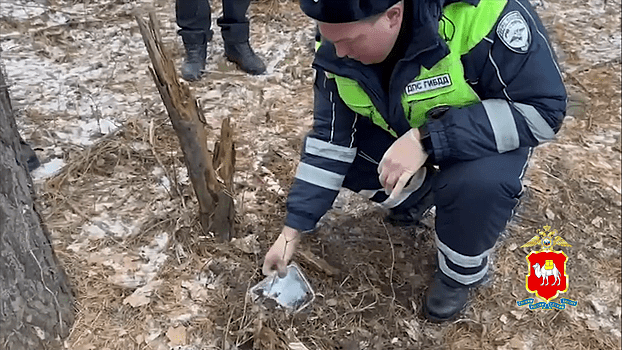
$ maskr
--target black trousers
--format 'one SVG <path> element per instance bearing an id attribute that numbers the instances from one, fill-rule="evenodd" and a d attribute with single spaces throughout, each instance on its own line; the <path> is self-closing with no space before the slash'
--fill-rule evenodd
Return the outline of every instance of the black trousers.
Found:
<path id="1" fill-rule="evenodd" d="M 430 179 L 436 208 L 436 225 L 438 256 L 438 266 L 443 278 L 448 284 L 473 285 L 481 282 L 488 270 L 488 257 L 499 236 L 512 216 L 522 193 L 522 178 L 531 152 L 530 148 L 520 148 L 513 151 L 488 157 L 441 166 L 439 171 Z M 358 153 L 344 180 L 343 187 L 359 193 L 378 203 L 385 203 L 388 197 L 381 188 L 377 171 L 378 163 L 385 152 L 396 139 L 374 126 L 368 127 L 361 126 L 357 131 L 359 138 L 367 140 L 358 145 Z M 398 205 L 392 204 L 388 207 L 399 209 L 410 207 L 421 197 L 421 192 L 404 193 L 404 198 Z"/>
<path id="2" fill-rule="evenodd" d="M 179 34 L 182 35 L 186 32 L 196 33 L 201 32 L 205 33 L 209 41 L 213 34 L 211 27 L 211 8 L 208 0 L 176 0 L 176 23 L 180 27 Z M 223 16 L 218 20 L 219 25 L 242 23 L 247 23 L 246 13 L 250 4 L 250 0 L 222 0 L 223 10 Z"/>

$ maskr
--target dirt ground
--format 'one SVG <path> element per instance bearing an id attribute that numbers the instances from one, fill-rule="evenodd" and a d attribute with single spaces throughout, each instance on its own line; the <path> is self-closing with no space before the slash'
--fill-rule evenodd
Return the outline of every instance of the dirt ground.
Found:
<path id="1" fill-rule="evenodd" d="M 207 77 L 190 85 L 203 108 L 211 135 L 217 135 L 222 117 L 231 116 L 236 126 L 237 172 L 236 179 L 236 240 L 222 245 L 200 232 L 196 216 L 197 205 L 174 131 L 147 70 L 149 60 L 132 14 L 155 11 L 161 22 L 162 36 L 180 66 L 183 48 L 176 32 L 173 1 L 156 0 L 130 1 L 3 0 L 0 6 L 0 38 L 2 61 L 11 84 L 11 95 L 23 137 L 34 147 L 45 166 L 33 173 L 42 217 L 50 231 L 56 253 L 72 281 L 77 302 L 77 319 L 62 347 L 75 350 L 110 349 L 294 349 L 621 349 L 621 139 L 620 0 L 532 0 L 551 34 L 570 96 L 568 115 L 556 141 L 536 148 L 524 181 L 525 193 L 522 205 L 499 242 L 491 263 L 490 281 L 472 292 L 470 304 L 458 320 L 442 324 L 429 323 L 421 314 L 422 299 L 435 267 L 433 211 L 418 229 L 395 228 L 383 223 L 384 211 L 350 193 L 342 192 L 314 235 L 304 238 L 303 253 L 294 258 L 308 277 L 317 295 L 312 305 L 293 316 L 271 306 L 253 304 L 246 295 L 249 288 L 261 280 L 262 257 L 282 229 L 286 196 L 296 168 L 301 140 L 312 123 L 312 54 L 314 27 L 293 2 L 254 1 L 250 9 L 253 48 L 267 61 L 268 72 L 261 76 L 246 76 L 223 58 L 223 43 L 216 23 L 221 3 L 213 1 L 215 37 L 208 50 Z M 562 248 L 568 256 L 569 290 L 563 296 L 579 303 L 564 310 L 531 310 L 515 302 L 532 296 L 525 287 L 528 248 L 520 248 L 545 225 L 551 225 L 573 246 Z"/>

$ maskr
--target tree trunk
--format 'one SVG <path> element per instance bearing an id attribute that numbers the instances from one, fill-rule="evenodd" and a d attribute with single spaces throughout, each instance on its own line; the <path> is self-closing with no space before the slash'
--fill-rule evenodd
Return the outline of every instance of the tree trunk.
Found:
<path id="1" fill-rule="evenodd" d="M 227 241 L 232 238 L 234 217 L 234 203 L 232 195 L 235 154 L 232 137 L 233 131 L 229 123 L 229 118 L 225 118 L 222 123 L 221 138 L 216 147 L 214 157 L 210 157 L 207 145 L 207 133 L 204 126 L 205 120 L 196 100 L 192 95 L 187 85 L 180 84 L 176 70 L 170 55 L 162 43 L 155 14 L 150 13 L 148 24 L 137 15 L 135 17 L 153 66 L 149 71 L 164 103 L 181 146 L 188 171 L 199 205 L 199 218 L 204 232 L 213 232 L 215 236 Z"/>
<path id="2" fill-rule="evenodd" d="M 61 340 L 68 335 L 74 320 L 73 297 L 65 275 L 54 254 L 48 234 L 34 206 L 32 181 L 28 172 L 25 159 L 18 159 L 21 152 L 20 140 L 12 110 L 4 72 L 0 68 L 0 349 L 22 350 L 57 348 L 61 346 Z"/>

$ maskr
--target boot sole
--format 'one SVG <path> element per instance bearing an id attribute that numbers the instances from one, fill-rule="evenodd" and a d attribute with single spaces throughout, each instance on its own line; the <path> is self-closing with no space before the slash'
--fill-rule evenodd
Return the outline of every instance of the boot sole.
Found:
<path id="1" fill-rule="evenodd" d="M 440 318 L 433 315 L 429 313 L 429 311 L 426 302 L 424 301 L 423 305 L 423 309 L 424 315 L 428 320 L 434 323 L 442 323 L 456 320 L 466 308 L 466 303 L 464 307 L 454 314 L 447 318 Z"/>
<path id="2" fill-rule="evenodd" d="M 242 64 L 236 60 L 229 57 L 230 56 L 225 55 L 226 59 L 231 62 L 235 64 L 241 70 L 249 74 L 254 75 L 259 75 L 263 74 L 266 70 L 266 67 L 262 68 L 264 69 L 260 71 L 248 70 L 246 70 L 242 68 Z"/>

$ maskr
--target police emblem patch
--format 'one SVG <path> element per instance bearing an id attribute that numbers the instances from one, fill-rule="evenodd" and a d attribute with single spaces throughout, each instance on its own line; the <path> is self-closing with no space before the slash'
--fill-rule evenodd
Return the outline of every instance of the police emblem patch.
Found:
<path id="1" fill-rule="evenodd" d="M 526 290 L 544 301 L 533 303 L 537 300 L 533 297 L 516 302 L 518 306 L 528 305 L 530 309 L 565 309 L 566 305 L 577 306 L 577 301 L 562 297 L 559 304 L 551 300 L 568 291 L 569 278 L 566 267 L 568 256 L 562 251 L 557 251 L 553 250 L 555 245 L 563 247 L 573 247 L 557 234 L 557 230 L 552 230 L 548 225 L 543 227 L 545 231 L 539 230 L 538 234 L 520 248 L 541 245 L 540 251 L 533 251 L 528 254 L 526 258 L 528 265 L 529 272 L 525 277 L 525 282 Z"/>
<path id="2" fill-rule="evenodd" d="M 531 33 L 528 24 L 521 14 L 517 11 L 512 11 L 504 16 L 497 27 L 497 35 L 506 46 L 511 50 L 518 53 L 526 53 L 531 43 Z"/>

